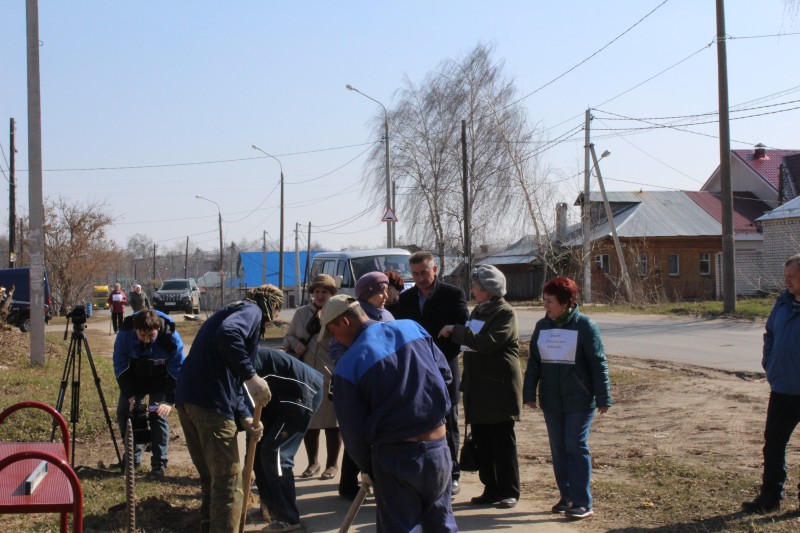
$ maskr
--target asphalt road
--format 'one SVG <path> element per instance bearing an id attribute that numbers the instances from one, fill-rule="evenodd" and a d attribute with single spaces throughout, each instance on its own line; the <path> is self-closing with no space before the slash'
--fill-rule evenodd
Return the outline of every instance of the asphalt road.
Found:
<path id="1" fill-rule="evenodd" d="M 612 313 L 589 313 L 598 325 L 607 353 L 617 355 L 684 363 L 731 371 L 764 372 L 760 365 L 764 327 L 764 320 L 753 321 L 673 317 L 658 315 L 631 315 Z M 544 315 L 542 308 L 519 308 L 517 314 L 521 338 L 528 339 L 532 336 L 536 321 Z"/>

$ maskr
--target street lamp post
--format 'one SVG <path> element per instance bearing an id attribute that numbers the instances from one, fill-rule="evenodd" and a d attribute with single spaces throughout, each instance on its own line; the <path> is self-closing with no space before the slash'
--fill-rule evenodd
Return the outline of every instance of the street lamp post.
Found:
<path id="1" fill-rule="evenodd" d="M 274 156 L 266 152 L 255 145 L 250 145 L 253 149 L 258 151 L 278 162 L 280 169 L 280 215 L 279 262 L 279 289 L 283 292 L 283 282 L 284 278 L 283 274 L 284 270 L 284 212 L 284 176 L 281 161 Z"/>
<path id="2" fill-rule="evenodd" d="M 224 261 L 222 223 L 221 210 L 219 204 L 215 201 L 199 195 L 195 195 L 196 198 L 204 200 L 214 204 L 218 209 L 219 239 L 219 254 L 220 276 L 220 286 L 221 296 L 220 307 L 224 306 L 224 278 L 225 280 Z"/>
<path id="3" fill-rule="evenodd" d="M 385 168 L 386 194 L 386 209 L 393 209 L 392 196 L 392 189 L 390 177 L 390 163 L 389 140 L 388 115 L 386 107 L 380 102 L 349 84 L 345 86 L 348 90 L 356 92 L 378 104 L 383 108 L 384 114 Z M 387 222 L 387 248 L 394 248 L 394 222 Z"/>

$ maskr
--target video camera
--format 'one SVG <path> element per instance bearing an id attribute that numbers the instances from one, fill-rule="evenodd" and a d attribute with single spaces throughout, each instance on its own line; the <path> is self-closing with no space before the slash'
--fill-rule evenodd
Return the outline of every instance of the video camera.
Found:
<path id="1" fill-rule="evenodd" d="M 82 332 L 86 327 L 87 315 L 85 306 L 81 304 L 74 306 L 66 315 L 67 321 L 64 335 L 64 339 L 66 341 L 69 322 L 72 321 L 73 327 L 73 332 Z"/>
<path id="2" fill-rule="evenodd" d="M 151 432 L 149 428 L 148 420 L 155 406 L 150 407 L 140 399 L 137 399 L 133 409 L 129 414 L 129 418 L 131 421 L 131 425 L 133 433 L 134 444 L 146 444 L 151 442 Z"/>

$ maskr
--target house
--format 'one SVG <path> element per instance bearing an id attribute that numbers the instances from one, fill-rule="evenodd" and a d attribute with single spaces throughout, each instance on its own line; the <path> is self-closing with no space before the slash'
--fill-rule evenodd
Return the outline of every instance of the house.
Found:
<path id="1" fill-rule="evenodd" d="M 800 195 L 789 202 L 757 219 L 762 227 L 764 240 L 763 245 L 763 266 L 760 272 L 760 284 L 764 291 L 778 291 L 784 289 L 784 263 L 786 259 L 800 252 Z"/>
<path id="2" fill-rule="evenodd" d="M 533 235 L 526 235 L 502 251 L 496 252 L 474 261 L 474 266 L 486 264 L 495 266 L 506 276 L 506 299 L 513 300 L 541 299 L 541 288 L 544 284 L 545 270 L 544 262 L 540 260 L 541 251 Z"/>
<path id="3" fill-rule="evenodd" d="M 668 191 L 640 191 L 636 192 L 609 192 L 607 195 L 636 300 L 663 300 L 708 299 L 720 295 L 721 253 L 721 203 L 719 195 L 708 192 Z M 592 227 L 590 238 L 592 245 L 592 300 L 614 300 L 625 289 L 604 206 L 599 192 L 592 192 L 589 204 Z M 760 241 L 761 236 L 754 220 L 768 206 L 752 196 L 734 201 L 734 231 L 743 242 Z M 579 227 L 564 239 L 563 245 L 578 250 L 584 241 Z M 581 205 L 582 195 L 575 204 Z M 580 273 L 579 265 L 572 268 Z"/>

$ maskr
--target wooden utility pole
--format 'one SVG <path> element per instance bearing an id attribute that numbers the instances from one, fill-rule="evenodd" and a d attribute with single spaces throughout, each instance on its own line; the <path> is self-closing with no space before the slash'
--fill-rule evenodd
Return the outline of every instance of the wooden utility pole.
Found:
<path id="1" fill-rule="evenodd" d="M 9 268 L 13 268 L 15 265 L 16 233 L 15 184 L 15 154 L 16 150 L 15 143 L 15 119 L 10 117 L 10 149 L 9 172 L 9 264 Z"/>
<path id="2" fill-rule="evenodd" d="M 464 234 L 464 278 L 463 282 L 465 293 L 469 299 L 472 269 L 471 264 L 472 255 L 471 250 L 471 230 L 470 232 L 471 218 L 469 196 L 469 183 L 467 151 L 466 121 L 462 119 L 461 124 L 462 165 L 462 186 L 464 226 L 463 230 Z"/>
<path id="3" fill-rule="evenodd" d="M 295 279 L 295 307 L 299 307 L 299 303 L 301 298 L 300 265 L 299 264 L 300 259 L 299 248 L 299 222 L 296 222 L 295 233 L 295 267 L 294 271 Z"/>
<path id="4" fill-rule="evenodd" d="M 303 305 L 303 299 L 307 292 L 306 288 L 308 287 L 310 272 L 311 248 L 311 224 L 309 221 L 308 225 L 307 246 L 307 254 L 305 267 L 304 272 L 304 287 L 303 294 L 300 300 L 300 305 Z"/>
<path id="5" fill-rule="evenodd" d="M 42 129 L 40 79 L 39 33 L 38 0 L 26 0 L 27 83 L 28 107 L 28 156 L 29 202 L 30 305 L 32 310 L 37 311 L 31 313 L 30 345 L 31 365 L 45 366 L 45 340 L 44 335 L 45 323 L 43 310 L 45 305 L 44 292 L 44 218 L 42 182 Z"/>
<path id="6" fill-rule="evenodd" d="M 188 278 L 188 256 L 189 240 L 189 236 L 187 236 L 186 241 L 185 251 L 184 266 L 184 277 Z"/>
<path id="7" fill-rule="evenodd" d="M 733 313 L 736 309 L 735 251 L 733 233 L 733 199 L 731 179 L 730 152 L 730 135 L 728 89 L 725 17 L 724 12 L 724 0 L 716 0 L 717 48 L 718 71 L 719 116 L 720 183 L 721 187 L 722 218 L 723 288 L 723 308 L 725 313 Z"/>
<path id="8" fill-rule="evenodd" d="M 261 281 L 262 285 L 266 283 L 266 265 L 267 261 L 266 257 L 266 232 L 264 229 L 262 236 L 262 274 Z"/>
<path id="9" fill-rule="evenodd" d="M 156 246 L 157 246 L 154 242 L 153 247 L 153 255 L 152 274 L 152 278 L 154 284 L 157 278 L 156 273 Z"/>

